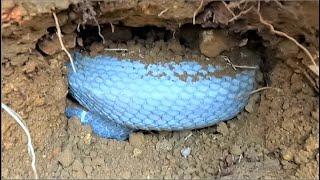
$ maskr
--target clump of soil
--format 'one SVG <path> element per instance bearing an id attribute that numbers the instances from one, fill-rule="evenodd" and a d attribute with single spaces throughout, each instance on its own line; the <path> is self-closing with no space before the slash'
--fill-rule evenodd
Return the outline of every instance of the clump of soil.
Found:
<path id="1" fill-rule="evenodd" d="M 245 110 L 232 120 L 199 130 L 176 132 L 140 132 L 132 135 L 128 141 L 119 141 L 103 139 L 93 135 L 90 127 L 83 126 L 77 119 L 67 120 L 64 114 L 67 93 L 66 72 L 65 64 L 68 60 L 67 56 L 57 49 L 48 55 L 40 53 L 36 45 L 43 36 L 54 36 L 54 21 L 50 14 L 51 6 L 55 6 L 65 37 L 69 33 L 73 34 L 82 20 L 76 14 L 81 14 L 76 5 L 70 5 L 70 1 L 41 1 L 35 5 L 31 2 L 5 1 L 5 20 L 7 24 L 3 24 L 3 54 L 1 70 L 2 102 L 13 108 L 26 122 L 30 130 L 36 152 L 38 173 L 41 178 L 174 178 L 183 178 L 260 179 L 280 178 L 319 179 L 319 99 L 313 85 L 307 77 L 313 78 L 303 64 L 308 64 L 305 54 L 286 39 L 275 36 L 258 21 L 253 10 L 232 23 L 226 25 L 229 10 L 220 2 L 203 1 L 202 8 L 197 0 L 192 2 L 143 0 L 127 3 L 110 1 L 93 3 L 94 10 L 98 12 L 96 17 L 103 30 L 110 26 L 109 22 L 119 26 L 147 28 L 146 25 L 165 27 L 173 32 L 183 25 L 192 23 L 194 11 L 199 10 L 195 20 L 197 25 L 182 31 L 192 39 L 197 39 L 193 32 L 198 32 L 204 27 L 211 29 L 219 28 L 245 35 L 248 39 L 257 41 L 256 47 L 262 50 L 262 66 L 263 74 L 260 78 L 269 86 L 280 88 L 280 92 L 269 90 L 261 92 L 252 96 Z M 272 1 L 261 3 L 260 9 L 263 17 L 277 29 L 288 33 L 313 53 L 319 48 L 318 7 L 317 2 L 281 2 L 280 5 Z M 26 139 L 24 133 L 8 114 L 2 111 L 1 124 L 2 178 L 33 178 L 26 146 Z M 123 42 L 114 42 L 111 36 L 105 45 L 119 48 L 119 43 L 130 50 L 130 42 L 137 43 L 133 36 L 124 38 Z M 182 38 L 183 56 L 188 48 L 192 51 L 198 48 L 187 38 Z M 84 47 L 86 43 L 81 36 L 77 35 L 69 47 Z M 148 49 L 146 41 L 137 45 L 146 48 L 143 55 L 148 56 Z M 190 147 L 190 154 L 184 157 L 180 151 Z M 177 50 L 164 50 L 174 58 Z M 242 3 L 239 7 L 250 8 L 251 3 Z M 96 26 L 96 22 L 87 21 L 87 25 Z M 169 44 L 177 44 L 168 38 Z M 152 42 L 161 40 L 155 38 Z M 89 47 L 94 45 L 92 40 Z M 196 55 L 201 58 L 201 54 Z"/>

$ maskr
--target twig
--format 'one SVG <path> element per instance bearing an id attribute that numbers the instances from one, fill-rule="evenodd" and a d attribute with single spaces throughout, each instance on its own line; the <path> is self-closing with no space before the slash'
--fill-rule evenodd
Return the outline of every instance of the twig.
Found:
<path id="1" fill-rule="evenodd" d="M 169 8 L 167 8 L 165 9 L 158 14 L 158 17 L 162 16 L 163 14 L 169 10 Z"/>
<path id="2" fill-rule="evenodd" d="M 73 59 L 71 55 L 65 47 L 62 40 L 62 36 L 60 27 L 58 19 L 55 12 L 52 12 L 54 17 L 55 22 L 57 31 L 57 35 L 61 46 L 61 48 L 68 56 L 71 63 L 72 68 L 74 72 L 76 72 L 75 65 L 74 67 Z"/>
<path id="3" fill-rule="evenodd" d="M 283 6 L 278 0 L 274 0 L 275 3 L 281 8 L 283 8 Z"/>
<path id="4" fill-rule="evenodd" d="M 128 49 L 124 49 L 118 48 L 120 49 L 116 48 L 106 48 L 103 50 L 108 51 L 128 51 Z"/>
<path id="5" fill-rule="evenodd" d="M 17 123 L 21 126 L 25 133 L 26 134 L 28 143 L 27 142 L 28 152 L 30 156 L 31 156 L 32 160 L 31 164 L 33 172 L 34 172 L 35 179 L 38 179 L 38 174 L 36 168 L 36 159 L 34 149 L 33 147 L 30 133 L 27 127 L 25 122 L 23 120 L 19 114 L 18 114 L 13 110 L 9 107 L 3 103 L 1 103 L 1 108 L 3 108 L 10 116 L 14 118 Z"/>
<path id="6" fill-rule="evenodd" d="M 251 7 L 246 10 L 242 11 L 237 15 L 232 18 L 228 21 L 229 23 L 234 21 L 238 19 L 242 16 L 246 14 L 251 11 L 251 9 L 255 6 L 252 5 Z"/>
<path id="7" fill-rule="evenodd" d="M 318 76 L 319 76 L 319 68 L 315 68 L 318 67 L 318 66 L 315 61 L 310 52 L 303 46 L 293 38 L 287 34 L 285 33 L 274 29 L 273 25 L 264 20 L 259 10 L 260 8 L 260 0 L 258 3 L 258 7 L 257 14 L 259 17 L 260 22 L 265 25 L 268 26 L 271 32 L 277 35 L 284 37 L 288 39 L 294 43 L 301 49 L 302 49 L 307 56 L 311 61 L 314 64 L 307 67 L 314 73 Z"/>
<path id="8" fill-rule="evenodd" d="M 196 10 L 193 15 L 193 25 L 195 25 L 195 18 L 196 16 L 199 12 L 203 5 L 203 1 L 205 0 L 201 0 L 201 2 L 199 6 Z"/>

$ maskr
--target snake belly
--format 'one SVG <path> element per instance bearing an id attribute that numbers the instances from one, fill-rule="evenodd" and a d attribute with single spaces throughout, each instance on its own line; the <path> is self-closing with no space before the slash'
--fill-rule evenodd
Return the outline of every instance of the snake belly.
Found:
<path id="1" fill-rule="evenodd" d="M 93 131 L 102 137 L 120 139 L 126 139 L 132 131 L 139 130 L 174 131 L 207 127 L 234 117 L 244 108 L 248 101 L 248 93 L 253 90 L 255 83 L 255 70 L 251 69 L 240 71 L 234 76 L 225 75 L 219 76 L 211 75 L 221 70 L 221 66 L 209 65 L 205 67 L 194 61 L 190 60 L 186 60 L 179 63 L 171 62 L 152 64 L 145 64 L 138 60 L 128 59 L 120 59 L 116 57 L 101 55 L 93 58 L 76 53 L 74 54 L 76 72 L 72 71 L 70 64 L 68 67 L 68 79 L 71 95 L 87 110 L 83 110 L 75 108 L 66 108 L 67 117 L 78 116 L 83 123 L 89 124 L 93 127 Z"/>

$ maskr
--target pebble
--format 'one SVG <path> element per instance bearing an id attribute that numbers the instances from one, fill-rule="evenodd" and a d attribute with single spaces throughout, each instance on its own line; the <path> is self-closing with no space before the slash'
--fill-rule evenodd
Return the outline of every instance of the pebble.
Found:
<path id="1" fill-rule="evenodd" d="M 138 149 L 139 148 L 134 148 L 133 152 L 133 156 L 136 157 L 140 156 L 142 154 L 142 150 Z"/>
<path id="2" fill-rule="evenodd" d="M 233 145 L 230 150 L 230 154 L 231 153 L 234 155 L 238 156 L 242 154 L 242 151 L 239 145 Z"/>
<path id="3" fill-rule="evenodd" d="M 217 132 L 218 132 L 224 136 L 228 135 L 229 131 L 227 126 L 225 122 L 220 122 L 217 127 Z"/>
<path id="4" fill-rule="evenodd" d="M 187 148 L 183 148 L 181 151 L 181 155 L 185 158 L 186 158 L 190 155 L 191 151 L 191 148 L 189 147 L 185 147 Z"/>
<path id="5" fill-rule="evenodd" d="M 281 154 L 283 159 L 287 161 L 292 161 L 293 159 L 294 153 L 294 149 L 290 148 L 286 148 L 288 149 L 283 150 Z"/>
<path id="6" fill-rule="evenodd" d="M 144 145 L 145 140 L 144 139 L 144 134 L 142 133 L 132 133 L 129 137 L 129 142 L 132 146 L 137 147 L 143 147 Z"/>

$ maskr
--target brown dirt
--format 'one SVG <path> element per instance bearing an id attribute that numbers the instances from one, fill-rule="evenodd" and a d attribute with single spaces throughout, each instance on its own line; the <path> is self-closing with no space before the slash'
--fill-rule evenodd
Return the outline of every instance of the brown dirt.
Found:
<path id="1" fill-rule="evenodd" d="M 318 95 L 305 75 L 314 78 L 303 65 L 309 63 L 302 52 L 288 41 L 272 34 L 258 22 L 252 11 L 229 26 L 223 25 L 227 16 L 220 15 L 217 23 L 208 23 L 214 9 L 220 7 L 222 14 L 226 13 L 219 4 L 213 4 L 209 1 L 205 1 L 196 19 L 198 26 L 190 30 L 183 28 L 184 33 L 190 35 L 201 30 L 200 26 L 225 28 L 231 31 L 245 34 L 248 29 L 252 29 L 247 37 L 261 42 L 258 49 L 262 50 L 263 62 L 262 67 L 263 75 L 257 79 L 263 79 L 269 86 L 281 88 L 281 92 L 269 90 L 254 95 L 244 111 L 233 120 L 200 130 L 177 132 L 140 132 L 132 135 L 128 141 L 118 141 L 99 138 L 92 134 L 90 127 L 80 125 L 79 121 L 75 119 L 67 120 L 64 114 L 67 93 L 66 72 L 65 64 L 68 60 L 66 55 L 57 49 L 49 56 L 43 56 L 36 48 L 38 40 L 48 35 L 47 28 L 54 26 L 49 7 L 54 6 L 59 10 L 58 16 L 61 26 L 82 21 L 78 16 L 79 12 L 75 6 L 68 8 L 71 1 L 64 1 L 60 4 L 42 2 L 35 5 L 30 2 L 25 3 L 6 1 L 4 9 L 12 9 L 1 17 L 12 24 L 3 24 L 1 73 L 2 101 L 14 109 L 22 116 L 30 130 L 37 159 L 37 168 L 41 178 L 181 178 L 188 179 L 192 178 L 251 179 L 289 179 L 319 179 L 319 102 Z M 179 33 L 177 27 L 192 22 L 193 13 L 201 3 L 197 1 L 147 1 L 113 2 L 112 1 L 93 5 L 100 14 L 97 20 L 106 28 L 109 22 L 135 27 L 150 25 L 165 27 Z M 318 2 L 285 2 L 282 9 L 275 2 L 261 3 L 261 14 L 278 29 L 287 33 L 298 40 L 314 54 L 319 47 Z M 33 178 L 24 133 L 8 114 L 2 111 L 1 124 L 1 178 Z M 179 48 L 172 51 L 165 49 L 167 57 L 180 56 Z M 129 37 L 125 37 L 123 45 L 131 49 L 130 42 L 135 42 Z M 181 155 L 181 149 L 190 148 L 190 155 L 186 158 Z M 137 45 L 145 44 L 143 56 L 148 56 L 147 51 L 155 47 L 146 47 L 148 43 L 142 42 Z M 118 47 L 120 43 L 107 40 L 107 45 Z M 158 14 L 168 6 L 169 10 L 159 17 Z M 177 42 L 171 41 L 167 45 L 177 45 Z M 190 51 L 198 48 L 191 44 Z M 188 48 L 183 47 L 183 56 Z M 93 20 L 87 24 L 95 25 Z M 203 55 L 196 55 L 204 60 Z M 253 30 L 258 35 L 252 35 Z M 67 35 L 68 27 L 64 31 Z"/>

